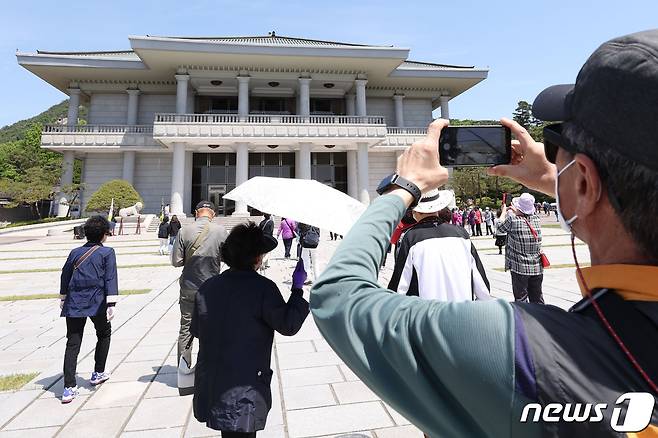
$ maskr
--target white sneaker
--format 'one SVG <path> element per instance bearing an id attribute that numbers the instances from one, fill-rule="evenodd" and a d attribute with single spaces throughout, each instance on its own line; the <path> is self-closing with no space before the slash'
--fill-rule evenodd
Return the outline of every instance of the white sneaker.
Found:
<path id="1" fill-rule="evenodd" d="M 77 386 L 75 387 L 65 387 L 62 396 L 61 400 L 62 404 L 66 404 L 71 402 L 78 394 L 78 390 Z"/>

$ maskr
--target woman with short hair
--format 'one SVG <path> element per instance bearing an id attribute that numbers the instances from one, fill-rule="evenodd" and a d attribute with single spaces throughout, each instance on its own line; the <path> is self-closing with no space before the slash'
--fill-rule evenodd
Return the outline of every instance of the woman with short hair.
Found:
<path id="1" fill-rule="evenodd" d="M 61 400 L 62 403 L 70 403 L 78 394 L 76 375 L 77 362 L 87 318 L 91 319 L 95 327 L 97 339 L 94 358 L 95 366 L 89 382 L 95 386 L 107 381 L 111 376 L 104 371 L 110 346 L 111 326 L 110 322 L 114 316 L 114 307 L 118 298 L 118 287 L 116 257 L 113 248 L 103 246 L 103 243 L 110 234 L 110 224 L 103 216 L 92 216 L 85 222 L 84 231 L 87 240 L 86 244 L 71 251 L 62 269 L 60 289 L 60 299 L 61 317 L 66 317 L 67 339 L 63 366 L 64 376 L 64 389 Z"/>
<path id="2" fill-rule="evenodd" d="M 202 285 L 197 294 L 191 329 L 192 334 L 199 339 L 199 354 L 195 372 L 194 413 L 198 421 L 203 422 L 211 429 L 220 430 L 223 438 L 254 438 L 258 430 L 264 429 L 268 413 L 271 407 L 271 392 L 270 385 L 273 372 L 270 367 L 274 330 L 288 337 L 298 332 L 309 312 L 309 304 L 303 297 L 302 287 L 306 278 L 303 262 L 299 261 L 293 275 L 290 299 L 285 302 L 276 284 L 257 272 L 264 255 L 276 247 L 277 241 L 271 235 L 267 235 L 253 223 L 235 226 L 222 246 L 222 259 L 230 268 L 208 280 Z"/>

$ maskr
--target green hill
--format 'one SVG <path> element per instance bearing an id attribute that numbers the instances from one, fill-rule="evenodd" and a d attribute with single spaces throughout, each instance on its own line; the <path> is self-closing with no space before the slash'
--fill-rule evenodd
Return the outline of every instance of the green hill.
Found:
<path id="1" fill-rule="evenodd" d="M 20 140 L 24 139 L 26 131 L 35 124 L 45 125 L 46 124 L 56 123 L 58 120 L 67 116 L 68 108 L 68 99 L 67 99 L 51 107 L 45 111 L 33 117 L 23 120 L 14 123 L 0 128 L 0 144 L 12 141 Z M 81 106 L 79 118 L 84 119 L 86 118 L 86 108 Z"/>

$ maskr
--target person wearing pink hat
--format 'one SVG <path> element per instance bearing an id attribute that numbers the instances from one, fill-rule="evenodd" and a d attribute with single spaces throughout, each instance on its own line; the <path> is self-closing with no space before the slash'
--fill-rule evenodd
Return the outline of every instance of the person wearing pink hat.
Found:
<path id="1" fill-rule="evenodd" d="M 505 270 L 511 271 L 512 287 L 514 296 L 516 301 L 526 301 L 543 304 L 544 302 L 542 291 L 543 267 L 541 260 L 541 244 L 542 240 L 540 219 L 536 212 L 534 196 L 524 192 L 521 196 L 513 198 L 509 210 L 503 203 L 501 218 L 502 223 L 497 230 L 501 233 L 507 233 L 507 241 L 505 253 Z"/>

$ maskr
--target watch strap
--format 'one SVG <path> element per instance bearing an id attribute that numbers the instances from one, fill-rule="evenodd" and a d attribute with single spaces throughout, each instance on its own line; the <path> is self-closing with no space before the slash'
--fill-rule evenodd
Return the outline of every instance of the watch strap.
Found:
<path id="1" fill-rule="evenodd" d="M 389 183 L 385 185 L 380 185 L 377 191 L 380 195 L 389 190 L 393 186 L 401 188 L 407 191 L 411 194 L 414 199 L 411 205 L 412 208 L 417 205 L 421 198 L 422 194 L 419 188 L 415 184 L 408 180 L 396 174 L 392 174 L 383 180 L 385 181 L 389 180 Z"/>

